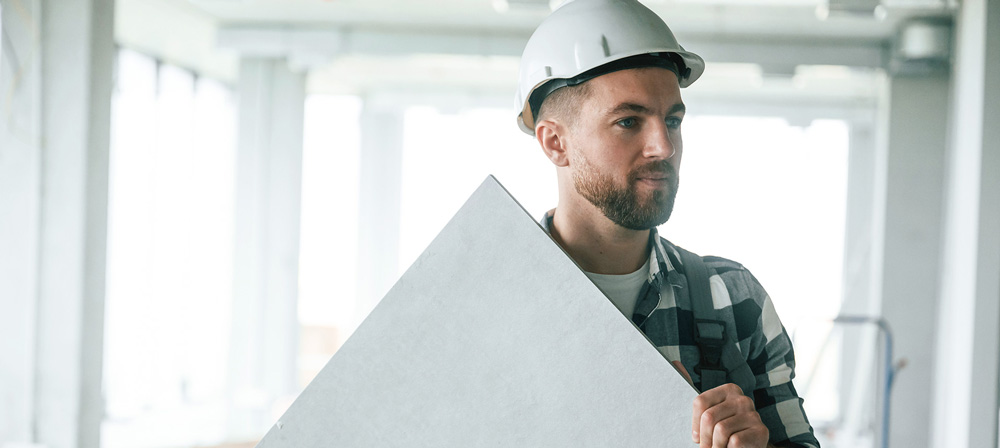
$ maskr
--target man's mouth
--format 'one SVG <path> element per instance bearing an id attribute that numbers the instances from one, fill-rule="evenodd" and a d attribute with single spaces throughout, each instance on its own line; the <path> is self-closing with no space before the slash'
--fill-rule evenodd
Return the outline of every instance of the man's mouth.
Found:
<path id="1" fill-rule="evenodd" d="M 636 179 L 640 181 L 644 180 L 649 181 L 656 181 L 654 182 L 666 181 L 670 179 L 670 175 L 666 173 L 661 174 L 647 174 L 636 176 Z"/>
<path id="2" fill-rule="evenodd" d="M 645 185 L 652 188 L 658 189 L 662 189 L 670 187 L 670 182 L 669 177 L 658 177 L 646 176 L 644 177 L 640 177 L 636 179 L 636 184 Z"/>
<path id="3" fill-rule="evenodd" d="M 635 182 L 641 182 L 653 185 L 659 187 L 670 184 L 674 181 L 675 171 L 672 166 L 662 162 L 651 163 L 641 167 L 635 171 L 632 177 Z"/>

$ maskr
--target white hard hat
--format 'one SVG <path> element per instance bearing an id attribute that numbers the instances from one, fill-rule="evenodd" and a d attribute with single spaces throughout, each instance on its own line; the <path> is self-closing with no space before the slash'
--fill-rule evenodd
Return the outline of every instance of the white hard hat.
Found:
<path id="1" fill-rule="evenodd" d="M 684 50 L 661 18 L 636 0 L 572 0 L 556 10 L 541 23 L 529 40 L 523 52 L 520 64 L 517 100 L 519 109 L 518 126 L 526 133 L 533 136 L 535 116 L 544 98 L 560 87 L 579 84 L 600 75 L 623 69 L 650 66 L 661 66 L 677 73 L 680 87 L 686 87 L 695 81 L 704 71 L 704 61 L 700 56 Z"/>

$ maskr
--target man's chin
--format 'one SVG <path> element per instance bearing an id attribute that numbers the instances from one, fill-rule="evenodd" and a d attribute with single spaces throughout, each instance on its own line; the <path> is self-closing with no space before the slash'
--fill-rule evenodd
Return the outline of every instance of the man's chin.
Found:
<path id="1" fill-rule="evenodd" d="M 672 203 L 668 204 L 663 204 L 655 210 L 645 208 L 634 210 L 630 213 L 611 213 L 605 212 L 605 216 L 618 225 L 627 229 L 634 230 L 649 230 L 667 222 L 672 212 Z"/>

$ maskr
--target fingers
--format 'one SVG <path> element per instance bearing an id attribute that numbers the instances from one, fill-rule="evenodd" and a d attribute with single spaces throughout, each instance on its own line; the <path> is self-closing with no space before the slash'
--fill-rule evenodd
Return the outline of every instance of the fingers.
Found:
<path id="1" fill-rule="evenodd" d="M 734 384 L 727 384 L 703 393 L 695 399 L 693 417 L 693 440 L 702 448 L 756 448 L 766 446 L 769 434 L 767 428 L 763 425 L 751 399 L 743 395 L 739 387 Z"/>
<path id="2" fill-rule="evenodd" d="M 713 429 L 710 448 L 763 448 L 768 440 L 769 433 L 766 427 L 761 422 L 757 413 L 748 413 L 738 414 L 717 423 Z"/>
<path id="3" fill-rule="evenodd" d="M 709 409 L 702 414 L 699 433 L 700 437 L 699 444 L 701 448 L 715 448 L 724 447 L 729 435 L 739 430 L 736 425 L 739 418 L 736 407 L 732 405 L 728 405 L 724 402 Z M 719 438 L 720 430 L 724 436 Z"/>
<path id="4" fill-rule="evenodd" d="M 769 430 L 761 423 L 730 436 L 728 448 L 766 448 L 769 440 Z"/>
<path id="5" fill-rule="evenodd" d="M 704 392 L 697 396 L 693 402 L 692 425 L 692 438 L 695 443 L 700 443 L 701 435 L 701 424 L 702 416 L 707 410 L 724 402 L 730 396 L 743 396 L 742 391 L 738 386 L 732 383 L 728 383 Z"/>

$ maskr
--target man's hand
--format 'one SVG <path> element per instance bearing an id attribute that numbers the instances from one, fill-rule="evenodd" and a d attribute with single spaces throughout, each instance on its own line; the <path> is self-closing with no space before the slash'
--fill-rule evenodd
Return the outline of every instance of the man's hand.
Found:
<path id="1" fill-rule="evenodd" d="M 729 383 L 704 392 L 695 398 L 693 405 L 692 437 L 694 442 L 699 444 L 699 448 L 764 448 L 768 446 L 769 432 L 756 411 L 752 400 L 743 394 L 739 386 Z"/>

